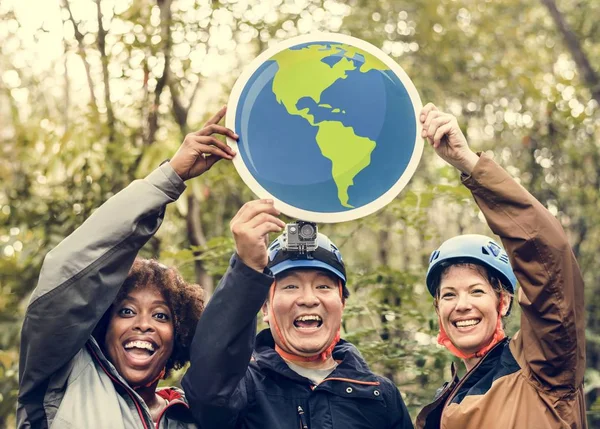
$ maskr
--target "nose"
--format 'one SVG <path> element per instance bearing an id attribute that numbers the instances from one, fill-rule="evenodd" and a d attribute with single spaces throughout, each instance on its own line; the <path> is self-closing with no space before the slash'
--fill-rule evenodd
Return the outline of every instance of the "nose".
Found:
<path id="1" fill-rule="evenodd" d="M 297 301 L 297 304 L 309 307 L 313 307 L 317 306 L 321 303 L 311 287 L 307 287 L 303 289 L 303 290 Z"/>
<path id="2" fill-rule="evenodd" d="M 141 332 L 150 332 L 154 331 L 152 320 L 152 314 L 138 314 L 136 317 L 135 322 L 133 326 L 133 330 L 137 330 Z"/>
<path id="3" fill-rule="evenodd" d="M 470 300 L 469 294 L 459 294 L 458 297 L 455 309 L 455 311 L 467 311 L 471 309 L 472 305 L 472 304 Z"/>

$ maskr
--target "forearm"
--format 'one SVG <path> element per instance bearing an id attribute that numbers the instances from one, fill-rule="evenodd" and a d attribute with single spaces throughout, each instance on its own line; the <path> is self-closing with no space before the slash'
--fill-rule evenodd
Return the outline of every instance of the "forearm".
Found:
<path id="1" fill-rule="evenodd" d="M 37 287 L 33 293 L 26 313 L 22 331 L 20 376 L 21 394 L 25 395 L 41 379 L 51 374 L 72 357 L 85 343 L 91 332 L 118 292 L 138 251 L 157 230 L 162 221 L 166 204 L 175 200 L 184 189 L 184 185 L 168 165 L 163 165 L 144 180 L 135 181 L 104 204 L 75 231 L 47 255 L 44 261 Z"/>
<path id="2" fill-rule="evenodd" d="M 190 360 L 191 364 L 182 381 L 182 385 L 192 409 L 201 421 L 212 417 L 202 410 L 217 406 L 229 407 L 233 413 L 244 406 L 240 402 L 247 400 L 241 384 L 247 370 L 253 350 L 256 331 L 256 314 L 264 303 L 273 280 L 271 276 L 260 273 L 245 265 L 238 257 L 234 255 L 231 265 L 205 310 L 198 324 L 192 344 Z"/>

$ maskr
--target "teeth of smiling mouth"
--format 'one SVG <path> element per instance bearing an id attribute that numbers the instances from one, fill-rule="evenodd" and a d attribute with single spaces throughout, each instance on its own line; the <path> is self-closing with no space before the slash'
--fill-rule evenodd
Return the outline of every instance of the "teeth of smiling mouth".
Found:
<path id="1" fill-rule="evenodd" d="M 323 319 L 319 316 L 315 315 L 308 315 L 304 316 L 301 316 L 294 320 L 297 321 L 303 321 L 301 322 L 308 321 L 314 321 L 321 322 L 322 320 Z"/>
<path id="2" fill-rule="evenodd" d="M 149 350 L 149 351 L 153 352 L 155 351 L 154 347 L 150 342 L 144 341 L 132 341 L 124 345 L 125 349 L 127 349 L 136 348 Z"/>
<path id="3" fill-rule="evenodd" d="M 473 320 L 466 320 L 454 322 L 457 327 L 464 327 L 471 326 L 475 325 L 479 323 L 479 320 L 471 319 Z"/>

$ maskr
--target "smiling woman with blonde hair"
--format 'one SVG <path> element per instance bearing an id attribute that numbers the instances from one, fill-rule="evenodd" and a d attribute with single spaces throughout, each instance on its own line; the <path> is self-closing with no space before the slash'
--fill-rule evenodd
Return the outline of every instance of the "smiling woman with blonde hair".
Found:
<path id="1" fill-rule="evenodd" d="M 427 429 L 517 429 L 586 428 L 583 378 L 585 367 L 584 293 L 582 277 L 566 236 L 560 224 L 538 201 L 486 155 L 479 156 L 470 149 L 454 116 L 440 111 L 432 104 L 427 104 L 421 114 L 422 132 L 440 157 L 462 172 L 462 182 L 471 192 L 492 231 L 500 237 L 506 251 L 491 238 L 479 235 L 462 235 L 449 239 L 432 253 L 426 281 L 428 289 L 433 296 L 440 327 L 438 342 L 465 363 L 467 372 L 460 380 L 453 365 L 452 380 L 439 389 L 434 401 L 422 409 L 417 418 L 416 427 Z M 520 287 L 517 291 L 517 299 L 522 311 L 519 331 L 509 339 L 503 331 L 502 319 L 511 311 L 518 280 Z"/>

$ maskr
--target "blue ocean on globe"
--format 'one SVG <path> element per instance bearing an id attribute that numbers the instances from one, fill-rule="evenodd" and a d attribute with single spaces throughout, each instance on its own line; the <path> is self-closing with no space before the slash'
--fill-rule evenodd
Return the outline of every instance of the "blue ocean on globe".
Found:
<path id="1" fill-rule="evenodd" d="M 380 197 L 398 181 L 408 165 L 414 150 L 416 131 L 414 108 L 406 88 L 397 76 L 389 69 L 367 67 L 362 70 L 367 54 L 355 48 L 351 51 L 341 43 L 324 41 L 293 46 L 286 54 L 285 61 L 296 61 L 294 54 L 312 48 L 318 56 L 325 53 L 318 67 L 343 67 L 343 73 L 321 92 L 318 100 L 313 96 L 298 96 L 296 92 L 303 88 L 311 89 L 312 81 L 321 82 L 305 71 L 314 66 L 299 59 L 286 70 L 282 70 L 284 60 L 271 59 L 261 64 L 244 86 L 237 105 L 234 127 L 240 136 L 238 151 L 249 171 L 260 185 L 272 195 L 290 205 L 304 210 L 326 213 L 341 212 L 366 205 Z M 325 142 L 328 148 L 335 147 L 342 151 L 354 151 L 361 142 L 374 142 L 374 149 L 369 149 L 369 159 L 358 156 L 367 165 L 351 178 L 345 176 L 347 197 L 339 197 L 345 192 L 340 188 L 341 178 L 336 182 L 332 174 L 333 162 L 323 152 Z M 341 129 L 341 125 L 358 140 L 353 147 L 345 137 L 332 137 L 330 130 Z M 277 74 L 284 72 L 290 77 L 284 82 L 275 82 L 275 88 L 285 88 L 285 94 L 275 94 L 274 83 Z M 319 129 L 323 133 L 317 142 Z M 319 77 L 328 75 L 319 73 Z"/>

